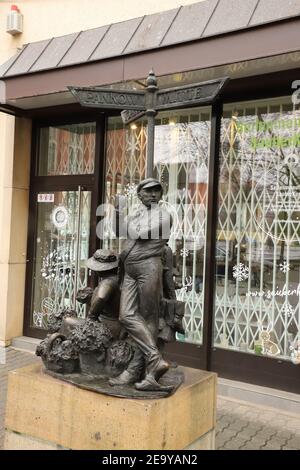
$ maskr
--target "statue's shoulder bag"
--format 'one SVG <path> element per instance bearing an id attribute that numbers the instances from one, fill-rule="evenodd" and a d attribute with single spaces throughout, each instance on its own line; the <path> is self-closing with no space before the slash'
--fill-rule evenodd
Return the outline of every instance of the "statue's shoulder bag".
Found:
<path id="1" fill-rule="evenodd" d="M 168 326 L 181 333 L 184 333 L 182 325 L 182 319 L 184 315 L 185 311 L 185 303 L 176 299 L 170 299 L 162 298 L 161 305 L 161 315 Z"/>

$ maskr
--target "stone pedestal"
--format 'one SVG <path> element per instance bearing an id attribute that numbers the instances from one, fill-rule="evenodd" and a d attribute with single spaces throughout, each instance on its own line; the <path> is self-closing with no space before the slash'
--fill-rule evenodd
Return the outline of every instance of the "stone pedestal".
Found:
<path id="1" fill-rule="evenodd" d="M 4 449 L 8 450 L 35 449 L 130 450 L 155 450 L 214 449 L 214 432 L 216 417 L 216 374 L 184 367 L 185 381 L 173 396 L 161 399 L 143 400 L 118 398 L 87 391 L 44 374 L 42 365 L 36 364 L 10 372 L 9 377 L 5 426 L 6 426 Z"/>

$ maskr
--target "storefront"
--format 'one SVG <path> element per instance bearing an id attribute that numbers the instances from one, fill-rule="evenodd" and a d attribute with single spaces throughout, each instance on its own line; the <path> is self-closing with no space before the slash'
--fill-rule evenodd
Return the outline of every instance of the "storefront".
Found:
<path id="1" fill-rule="evenodd" d="M 230 81 L 218 100 L 210 105 L 161 112 L 156 115 L 154 163 L 155 173 L 164 185 L 164 204 L 172 212 L 174 224 L 169 244 L 172 248 L 178 298 L 186 303 L 185 336 L 179 334 L 177 343 L 169 347 L 169 356 L 183 364 L 216 371 L 220 376 L 299 393 L 300 294 L 300 106 L 293 82 L 299 78 L 300 45 L 294 42 L 298 20 L 294 19 L 220 36 L 216 33 L 214 38 L 133 54 L 120 58 L 51 69 L 17 73 L 18 59 L 3 75 L 9 98 L 3 109 L 29 118 L 33 121 L 27 260 L 24 332 L 27 336 L 42 337 L 46 334 L 48 314 L 63 308 L 77 308 L 83 317 L 86 311 L 75 302 L 76 289 L 93 284 L 93 278 L 84 262 L 100 245 L 119 250 L 120 242 L 114 236 L 110 221 L 98 207 L 104 203 L 113 205 L 117 193 L 134 205 L 136 184 L 145 177 L 147 133 L 146 119 L 142 118 L 128 126 L 124 126 L 118 114 L 82 108 L 71 100 L 65 85 L 80 84 L 143 89 L 149 65 L 154 66 L 161 89 L 229 76 Z M 104 229 L 102 241 L 96 235 L 99 221 Z M 273 43 L 277 32 L 282 39 L 281 47 Z M 120 78 L 118 60 L 127 72 Z M 34 65 L 48 58 L 31 58 Z M 243 46 L 238 51 L 232 46 L 240 41 Z M 65 64 L 73 46 L 63 57 Z M 46 90 L 52 93 L 47 104 Z M 55 87 L 64 91 L 53 93 Z"/>

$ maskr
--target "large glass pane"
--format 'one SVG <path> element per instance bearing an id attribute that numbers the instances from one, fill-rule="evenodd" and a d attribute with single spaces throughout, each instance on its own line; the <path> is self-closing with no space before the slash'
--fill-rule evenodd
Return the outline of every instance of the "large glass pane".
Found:
<path id="1" fill-rule="evenodd" d="M 95 141 L 96 123 L 81 123 L 62 126 L 40 128 L 39 151 L 38 165 L 37 172 L 38 176 L 74 175 L 77 174 L 90 174 L 94 172 L 95 146 Z"/>
<path id="2" fill-rule="evenodd" d="M 174 274 L 177 286 L 177 298 L 186 302 L 186 314 L 184 320 L 186 332 L 185 337 L 179 335 L 179 340 L 202 344 L 203 306 L 203 292 L 205 264 L 206 214 L 210 128 L 210 109 L 201 108 L 170 113 L 162 113 L 157 116 L 155 131 L 155 173 L 164 186 L 164 197 L 162 203 L 172 214 L 174 223 L 171 237 L 169 243 L 173 252 Z M 135 195 L 138 182 L 145 177 L 146 135 L 146 123 L 143 121 L 135 123 L 131 127 L 124 129 L 120 121 L 115 118 L 109 120 L 107 144 L 107 161 L 106 202 L 113 205 L 116 193 L 127 199 L 129 208 L 138 202 Z M 105 236 L 104 245 L 118 251 L 122 248 L 120 241 L 116 239 L 109 223 L 110 217 L 107 217 L 107 223 L 104 230 Z"/>
<path id="3" fill-rule="evenodd" d="M 104 246 L 109 247 L 119 253 L 122 248 L 122 241 L 116 238 L 112 228 L 113 210 L 116 194 L 121 195 L 128 200 L 128 209 L 137 202 L 135 197 L 136 187 L 139 182 L 145 178 L 146 162 L 146 155 L 147 135 L 145 123 L 141 122 L 124 127 L 120 117 L 108 119 L 108 125 L 106 137 L 106 172 L 105 195 L 105 203 L 112 207 L 106 209 L 106 217 L 104 223 Z"/>
<path id="4" fill-rule="evenodd" d="M 79 208 L 79 191 L 58 191 L 50 193 L 38 193 L 37 198 L 37 225 L 34 261 L 32 308 L 31 327 L 47 329 L 47 318 L 53 312 L 57 312 L 65 308 L 75 308 L 81 317 L 85 315 L 85 306 L 74 301 L 74 291 L 87 286 L 87 269 L 84 264 L 88 256 L 90 221 L 91 191 L 81 191 L 81 203 Z M 75 280 L 77 271 L 77 286 Z M 80 221 L 80 225 L 78 230 L 79 219 Z M 79 218 L 79 209 L 81 212 Z"/>
<path id="5" fill-rule="evenodd" d="M 300 337 L 300 153 L 300 111 L 294 107 L 289 98 L 245 103 L 226 106 L 222 123 L 221 159 L 219 193 L 219 207 L 217 237 L 217 257 L 214 345 L 218 347 L 295 361 L 295 355 Z"/>
<path id="6" fill-rule="evenodd" d="M 160 115 L 156 127 L 155 150 L 155 166 L 157 175 L 165 187 L 164 201 L 166 208 L 170 210 L 173 217 L 173 228 L 169 243 L 172 249 L 175 280 L 179 288 L 177 292 L 177 298 L 186 304 L 184 323 L 186 333 L 185 336 L 178 335 L 178 339 L 192 343 L 202 344 L 204 286 L 206 235 L 206 216 L 208 173 L 208 161 L 210 142 L 210 109 L 203 108 Z"/>

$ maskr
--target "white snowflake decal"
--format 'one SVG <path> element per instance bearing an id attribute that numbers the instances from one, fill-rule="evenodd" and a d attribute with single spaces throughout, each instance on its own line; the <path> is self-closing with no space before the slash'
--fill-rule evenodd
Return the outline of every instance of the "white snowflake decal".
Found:
<path id="1" fill-rule="evenodd" d="M 33 322 L 36 327 L 41 328 L 43 327 L 43 319 L 45 315 L 44 316 L 43 312 L 33 312 Z"/>
<path id="2" fill-rule="evenodd" d="M 233 267 L 233 277 L 240 281 L 246 280 L 249 276 L 249 267 L 245 266 L 243 263 L 239 263 Z"/>
<path id="3" fill-rule="evenodd" d="M 189 250 L 185 248 L 182 248 L 180 251 L 180 255 L 184 258 L 188 257 L 189 255 Z"/>
<path id="4" fill-rule="evenodd" d="M 127 197 L 132 197 L 136 196 L 137 190 L 137 185 L 128 183 L 124 189 L 124 195 Z"/>
<path id="5" fill-rule="evenodd" d="M 48 297 L 47 297 L 43 299 L 41 303 L 41 309 L 42 313 L 48 316 L 53 313 L 55 312 L 55 302 L 52 298 Z"/>
<path id="6" fill-rule="evenodd" d="M 284 312 L 285 316 L 290 317 L 292 316 L 294 312 L 293 307 L 289 304 L 288 304 L 284 306 Z"/>
<path id="7" fill-rule="evenodd" d="M 70 257 L 70 253 L 67 251 L 64 255 L 61 249 L 59 253 L 55 248 L 53 251 L 48 254 L 44 258 L 43 256 L 42 262 L 41 275 L 44 280 L 55 279 L 59 279 L 66 276 L 70 277 L 72 269 L 72 265 Z"/>
<path id="8" fill-rule="evenodd" d="M 290 264 L 284 261 L 283 263 L 280 263 L 279 267 L 281 272 L 286 273 L 289 271 L 290 271 Z"/>

